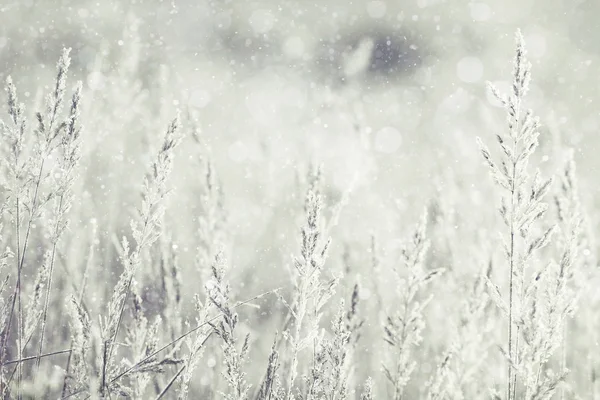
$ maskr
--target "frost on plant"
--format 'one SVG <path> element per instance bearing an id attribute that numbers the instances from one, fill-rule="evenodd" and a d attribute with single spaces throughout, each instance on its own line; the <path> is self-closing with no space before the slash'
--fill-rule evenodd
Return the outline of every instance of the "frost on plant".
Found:
<path id="1" fill-rule="evenodd" d="M 462 2 L 439 1 L 201 2 L 191 0 L 79 2 L 13 2 L 0 5 L 0 74 L 3 108 L 0 118 L 0 397 L 4 399 L 411 400 L 522 400 L 600 399 L 600 305 L 598 263 L 597 147 L 598 25 L 600 6 L 596 1 Z M 513 63 L 505 63 L 511 32 L 519 24 Z M 483 77 L 499 77 L 486 87 Z"/>

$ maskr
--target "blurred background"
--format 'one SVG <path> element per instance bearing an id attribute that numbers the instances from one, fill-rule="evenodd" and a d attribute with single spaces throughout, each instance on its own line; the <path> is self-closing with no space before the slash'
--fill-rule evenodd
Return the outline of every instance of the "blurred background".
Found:
<path id="1" fill-rule="evenodd" d="M 268 213 L 277 213 L 271 205 L 293 185 L 296 166 L 322 162 L 331 202 L 350 191 L 355 195 L 344 218 L 372 221 L 373 226 L 396 225 L 383 211 L 390 207 L 412 207 L 452 180 L 472 183 L 482 173 L 474 137 L 493 135 L 505 118 L 484 86 L 487 79 L 505 90 L 510 75 L 514 31 L 522 28 L 533 65 L 533 83 L 528 103 L 543 120 L 542 153 L 551 157 L 550 135 L 575 148 L 582 176 L 593 178 L 599 163 L 594 156 L 598 123 L 596 100 L 600 46 L 596 16 L 600 14 L 600 3 L 593 1 L 528 0 L 493 2 L 423 0 L 389 1 L 224 1 L 4 1 L 0 5 L 0 79 L 10 74 L 33 107 L 41 101 L 41 91 L 50 84 L 61 47 L 72 47 L 72 75 L 84 81 L 89 180 L 94 200 L 100 202 L 113 191 L 134 189 L 147 160 L 140 159 L 178 108 L 193 113 L 203 141 L 209 147 L 224 187 L 232 220 L 240 237 L 257 239 L 270 234 Z M 177 185 L 192 185 L 195 171 L 182 167 Z M 112 173 L 100 167 L 110 162 Z M 133 173 L 119 174 L 119 167 Z M 598 190 L 594 184 L 585 189 Z"/>
<path id="2" fill-rule="evenodd" d="M 0 80 L 11 74 L 29 111 L 39 108 L 55 74 L 55 65 L 62 47 L 72 47 L 71 86 L 78 79 L 84 82 L 83 116 L 85 152 L 76 224 L 83 234 L 97 225 L 107 269 L 115 259 L 114 239 L 129 233 L 129 221 L 138 203 L 142 177 L 169 122 L 180 109 L 184 120 L 185 144 L 176 161 L 166 225 L 176 239 L 184 270 L 195 271 L 197 218 L 205 173 L 203 161 L 211 159 L 227 209 L 227 242 L 234 293 L 256 293 L 289 281 L 290 254 L 297 254 L 307 172 L 311 165 L 322 165 L 327 218 L 331 218 L 332 270 L 353 276 L 369 274 L 371 238 L 375 233 L 383 259 L 393 260 L 399 242 L 426 207 L 433 222 L 442 217 L 445 223 L 433 228 L 449 230 L 439 237 L 459 237 L 470 245 L 458 247 L 456 241 L 435 244 L 435 263 L 462 273 L 473 273 L 489 260 L 490 238 L 498 232 L 492 203 L 495 193 L 474 141 L 478 135 L 490 144 L 496 132 L 506 127 L 504 113 L 485 87 L 486 80 L 505 90 L 510 86 L 515 29 L 522 29 L 534 69 L 528 104 L 543 121 L 538 157 L 545 174 L 555 174 L 563 163 L 563 145 L 574 148 L 584 203 L 593 208 L 597 204 L 598 149 L 600 66 L 600 3 L 596 0 L 451 0 L 341 1 L 132 0 L 126 1 L 0 0 Z M 200 278 L 184 280 L 189 296 L 204 285 Z M 65 258 L 75 260 L 84 249 L 72 246 Z M 433 305 L 433 315 L 444 315 L 444 304 Z"/>

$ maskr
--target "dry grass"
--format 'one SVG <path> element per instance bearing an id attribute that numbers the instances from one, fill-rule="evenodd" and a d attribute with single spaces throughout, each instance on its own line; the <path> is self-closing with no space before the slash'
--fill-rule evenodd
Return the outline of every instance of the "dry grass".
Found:
<path id="1" fill-rule="evenodd" d="M 102 112 L 107 105 L 88 104 L 81 84 L 69 87 L 70 51 L 64 49 L 43 111 L 30 118 L 10 77 L 6 83 L 8 117 L 1 123 L 0 204 L 0 274 L 0 389 L 5 398 L 210 398 L 276 400 L 311 399 L 476 399 L 491 395 L 499 399 L 596 398 L 596 363 L 580 364 L 573 342 L 595 343 L 593 330 L 582 328 L 576 312 L 578 303 L 585 318 L 595 318 L 595 300 L 585 283 L 596 278 L 592 218 L 580 198 L 572 152 L 565 165 L 562 159 L 543 164 L 536 153 L 541 124 L 525 106 L 531 71 L 522 36 L 518 32 L 511 90 L 507 95 L 490 88 L 506 112 L 508 127 L 490 126 L 500 144 L 498 155 L 479 139 L 480 150 L 498 188 L 499 222 L 492 201 L 466 213 L 467 195 L 457 196 L 459 183 L 451 181 L 427 206 L 415 228 L 409 228 L 418 217 L 399 211 L 402 240 L 385 241 L 386 226 L 374 224 L 354 242 L 335 242 L 351 225 L 344 224 L 344 207 L 356 193 L 332 194 L 321 168 L 297 169 L 294 190 L 281 200 L 286 232 L 265 232 L 278 252 L 279 235 L 286 236 L 302 217 L 300 233 L 291 263 L 282 256 L 277 263 L 288 266 L 289 277 L 283 280 L 264 263 L 249 271 L 226 261 L 226 255 L 235 255 L 241 228 L 228 218 L 226 194 L 208 142 L 199 126 L 202 118 L 187 110 L 162 130 L 144 120 L 144 173 L 133 168 L 103 184 L 141 182 L 135 198 L 117 185 L 103 196 L 85 187 L 93 177 L 92 154 L 82 143 L 113 149 L 117 143 L 99 144 L 93 140 L 98 124 L 84 130 L 86 107 Z M 180 162 L 196 174 L 194 190 L 187 194 L 174 184 Z M 168 207 L 188 195 L 194 199 L 194 208 Z M 118 218 L 130 204 L 136 205 L 128 226 Z M 177 218 L 193 220 L 193 234 L 177 226 Z M 136 98 L 134 88 L 124 86 L 119 101 Z M 528 171 L 535 165 L 559 179 L 542 179 L 539 169 L 531 177 Z M 488 215 L 489 226 L 482 230 L 474 214 Z M 395 222 L 397 215 L 384 215 L 384 219 Z M 130 77 L 130 70 L 116 73 Z"/>

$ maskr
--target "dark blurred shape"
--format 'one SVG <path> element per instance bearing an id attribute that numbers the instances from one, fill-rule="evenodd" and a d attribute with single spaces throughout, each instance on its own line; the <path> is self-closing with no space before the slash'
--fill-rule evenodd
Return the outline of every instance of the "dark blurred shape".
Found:
<path id="1" fill-rule="evenodd" d="M 422 65 L 422 53 L 421 44 L 415 39 L 415 35 L 403 29 L 395 29 L 387 27 L 377 27 L 368 29 L 357 29 L 338 40 L 324 41 L 317 55 L 316 59 L 322 74 L 339 82 L 342 82 L 359 74 L 361 79 L 387 82 L 408 77 Z"/>
<path id="2" fill-rule="evenodd" d="M 388 75 L 405 74 L 413 72 L 421 63 L 421 57 L 419 51 L 419 46 L 412 42 L 399 32 L 379 32 L 373 36 L 373 51 L 372 51 L 369 69 L 372 73 Z"/>

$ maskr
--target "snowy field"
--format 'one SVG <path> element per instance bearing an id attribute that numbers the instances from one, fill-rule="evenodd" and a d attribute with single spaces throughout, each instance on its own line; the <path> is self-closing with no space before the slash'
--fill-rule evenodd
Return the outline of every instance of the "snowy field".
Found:
<path id="1" fill-rule="evenodd" d="M 210 0 L 0 0 L 0 173 L 0 391 L 5 399 L 126 399 L 345 400 L 600 399 L 600 276 L 596 236 L 600 228 L 598 193 L 600 3 L 596 0 L 357 0 Z"/>

